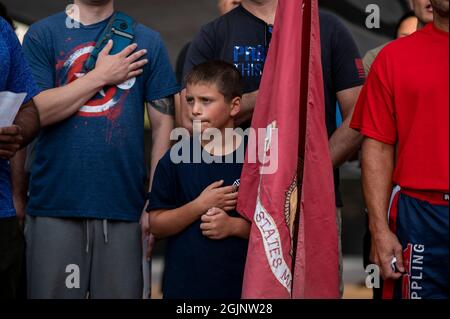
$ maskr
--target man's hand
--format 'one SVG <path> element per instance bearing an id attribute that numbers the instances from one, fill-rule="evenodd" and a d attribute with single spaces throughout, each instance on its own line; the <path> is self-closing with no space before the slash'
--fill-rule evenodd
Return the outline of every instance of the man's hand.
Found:
<path id="1" fill-rule="evenodd" d="M 233 231 L 231 221 L 232 217 L 231 217 L 223 210 L 219 208 L 214 207 L 201 217 L 202 222 L 200 226 L 203 235 L 213 240 L 220 240 L 232 236 Z"/>
<path id="2" fill-rule="evenodd" d="M 9 127 L 0 128 L 0 158 L 8 160 L 13 157 L 16 153 L 21 147 L 23 142 L 22 131 L 21 127 L 17 126 L 18 125 L 14 125 Z"/>
<path id="3" fill-rule="evenodd" d="M 148 52 L 143 50 L 133 53 L 137 48 L 137 44 L 133 44 L 127 47 L 117 54 L 113 55 L 109 55 L 110 52 L 113 46 L 113 41 L 109 40 L 108 44 L 103 49 L 98 56 L 95 68 L 93 71 L 104 80 L 105 85 L 118 85 L 126 81 L 139 75 L 143 72 L 142 67 L 148 63 L 148 59 L 138 60 Z"/>
<path id="4" fill-rule="evenodd" d="M 403 251 L 402 247 L 397 238 L 390 230 L 386 229 L 387 230 L 375 232 L 372 236 L 372 254 L 373 262 L 379 266 L 381 270 L 381 275 L 384 280 L 391 279 L 396 280 L 400 278 L 405 270 L 403 264 Z M 392 261 L 395 257 L 397 261 L 396 265 L 399 272 L 395 272 L 392 268 Z"/>
<path id="5" fill-rule="evenodd" d="M 208 210 L 213 207 L 217 207 L 225 211 L 231 211 L 235 209 L 237 204 L 238 192 L 235 192 L 235 188 L 232 186 L 221 187 L 225 181 L 221 180 L 213 183 L 206 188 L 195 201 L 196 201 L 200 208 L 202 214 Z"/>

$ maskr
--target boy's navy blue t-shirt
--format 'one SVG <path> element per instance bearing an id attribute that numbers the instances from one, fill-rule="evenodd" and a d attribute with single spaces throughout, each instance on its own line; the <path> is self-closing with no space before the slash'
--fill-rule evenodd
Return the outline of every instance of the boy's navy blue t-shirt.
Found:
<path id="1" fill-rule="evenodd" d="M 231 237 L 220 240 L 212 240 L 204 236 L 200 228 L 201 221 L 200 218 L 180 233 L 169 238 L 166 250 L 163 284 L 163 294 L 165 299 L 239 299 L 241 294 L 244 270 L 248 241 L 237 237 Z M 225 157 L 213 157 L 222 159 L 222 163 L 183 163 L 175 164 L 171 159 L 170 150 L 160 161 L 156 169 L 151 192 L 149 196 L 149 205 L 147 210 L 172 209 L 181 207 L 197 198 L 208 185 L 220 180 L 224 180 L 224 187 L 239 183 L 242 169 L 242 163 L 225 163 Z M 246 148 L 243 142 L 235 153 L 229 154 L 228 158 L 234 157 Z M 192 139 L 181 142 L 192 147 Z M 231 211 L 229 215 L 235 217 L 240 217 L 236 211 Z M 176 154 L 184 154 L 182 150 Z M 190 159 L 194 158 L 191 153 Z"/>

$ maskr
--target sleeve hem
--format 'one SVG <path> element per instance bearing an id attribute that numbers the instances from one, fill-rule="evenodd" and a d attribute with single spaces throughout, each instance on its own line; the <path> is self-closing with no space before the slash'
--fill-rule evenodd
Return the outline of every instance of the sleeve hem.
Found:
<path id="1" fill-rule="evenodd" d="M 351 128 L 356 130 L 358 131 L 365 137 L 371 138 L 386 144 L 392 145 L 396 145 L 396 140 L 382 135 L 373 131 L 372 130 L 365 127 L 363 127 L 358 123 L 351 123 L 350 126 Z"/>
<path id="2" fill-rule="evenodd" d="M 149 102 L 164 98 L 169 96 L 172 95 L 176 94 L 180 92 L 180 87 L 177 85 L 168 89 L 162 90 L 154 94 L 149 98 L 147 102 Z"/>

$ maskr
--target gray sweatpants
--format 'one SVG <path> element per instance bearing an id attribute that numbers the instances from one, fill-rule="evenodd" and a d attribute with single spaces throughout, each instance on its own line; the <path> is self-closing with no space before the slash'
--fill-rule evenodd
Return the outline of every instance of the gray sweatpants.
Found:
<path id="1" fill-rule="evenodd" d="M 34 299 L 64 298 L 77 299 L 91 298 L 100 299 L 142 299 L 142 249 L 140 223 L 86 219 L 70 219 L 37 217 L 27 216 L 25 228 L 27 267 L 28 291 L 28 297 Z"/>

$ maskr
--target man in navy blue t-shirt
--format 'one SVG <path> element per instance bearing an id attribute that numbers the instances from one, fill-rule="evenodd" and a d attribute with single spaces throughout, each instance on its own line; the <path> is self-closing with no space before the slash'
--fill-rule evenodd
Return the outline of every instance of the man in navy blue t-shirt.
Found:
<path id="1" fill-rule="evenodd" d="M 39 91 L 32 77 L 31 72 L 24 58 L 20 44 L 12 28 L 4 19 L 0 17 L 0 92 L 25 93 L 26 95 L 24 102 L 16 117 L 12 126 L 0 127 L 0 299 L 17 297 L 24 245 L 23 238 L 14 206 L 11 186 L 10 165 L 9 161 L 19 149 L 25 146 L 35 137 L 39 129 L 39 116 L 32 99 Z M 0 108 L 6 107 L 0 97 Z"/>
<path id="2" fill-rule="evenodd" d="M 250 231 L 250 222 L 242 218 L 235 209 L 245 151 L 245 139 L 239 135 L 234 135 L 234 120 L 239 112 L 242 92 L 242 81 L 239 72 L 230 64 L 223 62 L 208 62 L 194 68 L 187 77 L 187 92 L 186 97 L 192 120 L 201 122 L 201 135 L 194 134 L 193 138 L 181 141 L 170 150 L 158 163 L 149 200 L 150 221 L 152 232 L 157 238 L 168 237 L 163 284 L 163 296 L 167 299 L 239 299 L 241 294 L 248 239 Z M 205 136 L 218 132 L 211 141 Z"/>
<path id="3" fill-rule="evenodd" d="M 72 9 L 52 16 L 32 25 L 24 40 L 24 49 L 37 83 L 43 91 L 36 99 L 43 127 L 35 147 L 35 158 L 31 168 L 26 239 L 27 245 L 28 295 L 32 298 L 85 298 L 88 293 L 90 298 L 142 298 L 142 247 L 139 221 L 148 222 L 147 214 L 143 212 L 146 200 L 148 174 L 144 158 L 144 112 L 146 102 L 153 133 L 152 168 L 170 146 L 169 136 L 173 126 L 173 95 L 179 91 L 168 57 L 167 51 L 158 33 L 138 23 L 133 23 L 115 14 L 113 1 L 76 0 Z M 91 70 L 85 63 L 95 51 L 96 44 L 101 42 L 105 31 L 110 31 L 114 38 L 101 51 Z M 134 44 L 122 47 L 117 45 L 125 42 L 131 37 Z"/>

